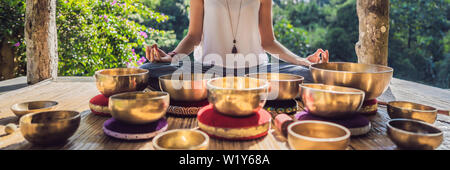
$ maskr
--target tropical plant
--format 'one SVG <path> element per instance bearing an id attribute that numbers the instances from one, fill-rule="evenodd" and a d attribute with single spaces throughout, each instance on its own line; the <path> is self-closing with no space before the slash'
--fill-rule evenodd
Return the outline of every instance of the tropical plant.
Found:
<path id="1" fill-rule="evenodd" d="M 167 21 L 168 17 L 152 10 L 145 6 L 137 0 L 66 0 L 58 0 L 57 10 L 57 14 L 59 66 L 59 75 L 93 75 L 96 70 L 108 68 L 127 67 L 136 67 L 146 61 L 144 54 L 144 44 L 148 44 L 157 42 L 163 46 L 172 44 L 166 39 L 174 39 L 173 33 L 148 27 L 142 25 L 135 21 L 138 18 L 150 19 L 155 23 L 160 23 Z M 161 40 L 168 43 L 160 43 Z"/>

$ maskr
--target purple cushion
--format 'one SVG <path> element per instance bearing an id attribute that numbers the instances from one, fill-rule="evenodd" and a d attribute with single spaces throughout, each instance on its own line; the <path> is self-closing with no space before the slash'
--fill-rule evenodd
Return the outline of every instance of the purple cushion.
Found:
<path id="1" fill-rule="evenodd" d="M 140 125 L 128 124 L 118 121 L 113 118 L 109 118 L 111 119 L 106 120 L 104 124 L 104 128 L 110 131 L 117 132 L 115 133 L 132 134 L 142 134 L 154 132 L 160 130 L 168 125 L 167 121 L 165 118 L 161 118 L 161 119 L 155 122 Z"/>
<path id="2" fill-rule="evenodd" d="M 347 117 L 344 119 L 336 119 L 324 118 L 307 113 L 309 112 L 303 111 L 301 112 L 299 112 L 294 116 L 296 120 L 300 120 L 298 121 L 305 120 L 316 120 L 332 122 L 343 126 L 349 128 L 358 128 L 368 126 L 370 122 L 365 116 L 358 114 L 355 115 L 351 117 Z"/>

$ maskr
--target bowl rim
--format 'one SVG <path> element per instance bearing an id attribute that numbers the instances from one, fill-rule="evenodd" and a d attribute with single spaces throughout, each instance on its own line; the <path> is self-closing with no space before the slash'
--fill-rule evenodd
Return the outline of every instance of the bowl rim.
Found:
<path id="1" fill-rule="evenodd" d="M 18 103 L 16 103 L 10 106 L 10 109 L 13 111 L 21 111 L 19 112 L 28 111 L 32 111 L 44 109 L 47 109 L 55 107 L 59 104 L 59 102 L 50 100 L 41 100 L 43 101 L 37 100 L 33 100 L 35 101 L 30 101 Z M 35 102 L 48 102 L 53 104 L 55 104 L 48 107 L 45 107 L 37 109 L 30 109 L 24 110 L 14 109 L 14 107 L 19 105 L 24 104 L 34 103 Z"/>
<path id="2" fill-rule="evenodd" d="M 313 69 L 325 71 L 332 72 L 344 73 L 361 74 L 379 74 L 390 73 L 394 71 L 395 70 L 391 67 L 382 65 L 372 64 L 359 63 L 347 62 L 330 62 L 328 63 L 345 64 L 358 64 L 372 66 L 385 68 L 389 69 L 385 71 L 373 72 L 364 72 L 346 71 L 342 71 L 326 69 L 314 67 L 314 66 L 322 64 L 329 64 L 327 63 L 321 63 L 311 64 L 309 67 L 310 70 L 314 70 Z"/>
<path id="3" fill-rule="evenodd" d="M 418 103 L 406 101 L 391 101 L 387 103 L 388 105 L 388 106 L 403 110 L 407 111 L 422 112 L 431 112 L 429 113 L 437 112 L 437 108 L 430 106 Z M 394 105 L 392 104 L 395 103 L 409 103 L 411 104 L 423 106 L 432 108 L 431 110 L 427 110 L 413 109 L 406 108 Z"/>
<path id="4" fill-rule="evenodd" d="M 250 77 L 253 75 L 270 74 L 276 74 L 292 76 L 297 77 L 297 79 L 286 80 L 274 79 L 269 79 L 271 80 L 266 79 L 270 82 L 272 81 L 285 82 L 289 82 L 304 81 L 305 78 L 302 76 L 294 74 L 285 73 L 269 72 L 263 72 L 259 73 L 250 73 L 245 75 L 245 77 L 256 78 L 254 77 Z M 263 79 L 261 78 L 257 77 L 259 78 L 257 79 Z"/>
<path id="5" fill-rule="evenodd" d="M 47 125 L 57 123 L 63 121 L 68 121 L 76 119 L 81 117 L 81 113 L 77 111 L 71 110 L 55 110 L 51 111 L 45 111 L 34 113 L 27 114 L 23 116 L 19 119 L 19 124 L 22 123 L 33 125 Z M 48 113 L 49 112 L 69 112 L 76 113 L 76 115 L 75 116 L 67 117 L 69 118 L 60 119 L 54 120 L 56 121 L 41 123 L 28 123 L 23 120 L 27 118 L 27 117 L 31 117 L 35 115 L 40 114 Z"/>
<path id="6" fill-rule="evenodd" d="M 417 135 L 431 137 L 439 136 L 443 135 L 443 131 L 431 124 L 423 121 L 418 120 L 401 118 L 396 118 L 398 119 L 393 119 L 389 120 L 386 124 L 388 127 L 389 128 L 393 129 L 402 133 L 408 134 L 409 135 Z M 425 125 L 438 131 L 440 132 L 436 133 L 418 133 L 405 130 L 395 127 L 390 124 L 391 122 L 395 122 L 396 121 L 413 122 Z"/>
<path id="7" fill-rule="evenodd" d="M 353 88 L 342 86 L 330 85 L 319 83 L 304 83 L 299 85 L 300 89 L 305 88 L 311 90 L 323 92 L 329 93 L 340 94 L 356 94 L 354 95 L 361 94 L 363 97 L 364 100 L 365 96 L 365 92 L 359 89 Z M 356 90 L 358 92 L 345 92 L 339 91 L 327 90 L 314 88 L 305 86 L 306 85 L 314 85 L 325 86 L 329 86 L 341 88 L 352 90 Z"/>
<path id="8" fill-rule="evenodd" d="M 351 134 L 350 130 L 347 128 L 341 125 L 334 123 L 325 121 L 311 120 L 307 120 L 303 121 L 298 121 L 290 124 L 287 129 L 288 130 L 288 134 L 290 134 L 296 137 L 297 138 L 299 138 L 311 141 L 318 142 L 333 142 L 342 141 L 350 138 Z M 301 124 L 305 124 L 308 123 L 314 123 L 325 124 L 333 126 L 338 128 L 345 131 L 345 135 L 343 136 L 332 138 L 318 138 L 301 135 L 297 133 L 295 133 L 292 129 L 292 127 Z"/>
<path id="9" fill-rule="evenodd" d="M 158 77 L 158 80 L 161 81 L 161 80 L 166 81 L 181 81 L 185 82 L 200 81 L 209 80 L 213 78 L 214 77 L 210 78 L 206 78 L 206 80 L 204 75 L 202 80 L 174 80 L 167 78 L 164 77 L 171 75 L 185 75 L 182 73 L 168 73 L 170 74 L 165 74 Z M 214 76 L 214 74 L 204 73 L 188 73 L 192 75 L 195 74 L 206 75 L 210 75 Z"/>
<path id="10" fill-rule="evenodd" d="M 145 69 L 137 68 L 110 68 L 108 69 L 103 69 L 96 71 L 94 75 L 96 76 L 100 76 L 117 77 L 134 76 L 136 76 L 145 75 L 149 73 L 149 70 Z M 102 71 L 111 70 L 122 70 L 122 69 L 139 70 L 145 71 L 141 73 L 126 74 L 124 75 L 109 75 L 101 74 Z"/>
<path id="11" fill-rule="evenodd" d="M 197 148 L 201 148 L 209 145 L 209 137 L 206 133 L 196 129 L 173 129 L 161 133 L 155 136 L 152 140 L 153 145 L 154 149 L 161 150 L 191 150 Z M 203 136 L 205 140 L 201 143 L 199 145 L 189 146 L 188 148 L 180 149 L 171 149 L 160 146 L 159 146 L 158 142 L 161 137 L 171 133 L 179 132 L 180 131 L 188 131 L 201 134 Z"/>
<path id="12" fill-rule="evenodd" d="M 208 80 L 207 84 L 207 88 L 208 90 L 213 89 L 227 90 L 242 91 L 250 91 L 257 90 L 268 89 L 270 84 L 268 80 L 255 78 L 242 76 L 226 76 L 222 77 L 218 77 Z M 245 78 L 252 79 L 260 81 L 264 81 L 264 85 L 259 86 L 254 88 L 242 88 L 244 89 L 227 88 L 219 87 L 211 84 L 211 82 L 219 79 L 223 79 L 225 78 Z"/>
<path id="13" fill-rule="evenodd" d="M 170 94 L 168 92 L 160 91 L 145 91 L 147 92 L 141 91 L 134 91 L 132 92 L 125 92 L 112 95 L 109 98 L 110 101 L 114 100 L 118 100 L 122 101 L 126 100 L 143 101 L 154 100 L 158 100 L 163 99 L 167 97 L 170 97 Z M 116 98 L 116 97 L 124 95 L 135 94 L 145 94 L 148 93 L 155 93 L 162 94 L 164 95 L 153 97 L 148 98 L 134 99 L 126 99 Z"/>

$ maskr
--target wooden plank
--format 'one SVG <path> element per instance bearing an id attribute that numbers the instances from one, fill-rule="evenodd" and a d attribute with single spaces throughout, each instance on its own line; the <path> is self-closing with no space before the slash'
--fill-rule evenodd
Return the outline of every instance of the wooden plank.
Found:
<path id="1" fill-rule="evenodd" d="M 88 103 L 89 99 L 98 94 L 94 80 L 81 78 L 82 80 L 75 78 L 65 78 L 52 81 L 45 81 L 28 87 L 13 91 L 0 95 L 0 149 L 87 149 L 91 150 L 108 149 L 144 150 L 153 149 L 151 140 L 131 141 L 120 140 L 108 137 L 102 133 L 102 123 L 109 118 L 90 114 Z M 60 103 L 57 109 L 74 110 L 82 112 L 82 119 L 80 127 L 76 133 L 66 143 L 59 146 L 47 147 L 41 147 L 35 146 L 25 141 L 19 131 L 9 135 L 4 134 L 4 125 L 12 122 L 17 124 L 17 119 L 9 109 L 12 104 L 31 100 L 54 100 Z M 389 99 L 416 101 L 421 101 L 425 99 L 432 103 L 436 100 L 437 102 L 436 107 L 450 104 L 449 97 L 444 91 L 448 92 L 447 90 L 414 84 L 408 84 L 411 82 L 406 82 L 394 80 L 391 85 L 391 89 L 393 97 L 381 97 L 384 99 Z M 386 132 L 385 122 L 389 120 L 385 107 L 380 106 L 378 114 L 373 116 L 368 116 L 372 123 L 373 127 L 370 133 L 364 136 L 358 137 L 352 137 L 350 147 L 347 149 L 382 150 L 398 149 L 387 137 Z M 261 139 L 243 142 L 239 142 L 211 139 L 210 145 L 210 149 L 240 149 L 263 150 L 284 150 L 289 149 L 285 138 L 280 136 L 274 129 L 271 129 L 268 136 Z M 169 129 L 186 128 L 197 128 L 197 123 L 196 118 L 184 118 L 167 116 L 169 124 Z M 449 117 L 440 115 L 435 125 L 445 131 L 445 142 L 437 149 L 450 149 L 450 136 L 446 135 L 450 133 L 450 122 Z M 417 89 L 403 89 L 402 85 L 408 88 L 418 87 L 422 89 L 425 88 L 433 92 L 416 93 Z M 435 96 L 428 96 L 425 94 L 440 94 Z M 424 95 L 426 95 L 421 97 L 410 97 Z"/>

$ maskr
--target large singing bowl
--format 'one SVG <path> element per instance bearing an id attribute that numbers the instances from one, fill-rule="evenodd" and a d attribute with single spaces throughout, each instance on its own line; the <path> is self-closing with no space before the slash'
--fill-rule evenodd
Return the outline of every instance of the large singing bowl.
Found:
<path id="1" fill-rule="evenodd" d="M 364 64 L 357 63 L 339 62 L 332 62 L 328 63 L 324 63 L 314 64 L 310 66 L 311 73 L 313 78 L 314 82 L 321 83 L 329 85 L 342 86 L 360 89 L 365 92 L 365 100 L 375 99 L 381 95 L 388 87 L 389 83 L 392 78 L 393 74 L 393 69 L 387 66 Z"/>
<path id="2" fill-rule="evenodd" d="M 186 101 L 190 102 L 199 101 L 207 99 L 207 90 L 206 85 L 208 80 L 209 80 L 214 76 L 211 74 L 193 73 L 191 74 L 170 74 L 164 75 L 159 77 L 159 81 L 161 90 L 169 93 L 172 100 L 181 101 Z"/>
<path id="3" fill-rule="evenodd" d="M 208 94 L 208 101 L 212 104 L 214 109 L 219 112 L 226 115 L 231 116 L 248 116 L 253 114 L 263 107 L 266 101 L 268 95 L 269 85 L 268 81 L 263 79 L 259 79 L 247 77 L 220 77 L 209 80 L 207 84 Z"/>
<path id="4" fill-rule="evenodd" d="M 116 94 L 125 92 L 140 91 L 144 90 L 146 88 L 148 80 L 148 75 L 149 71 L 144 69 L 132 68 L 116 68 L 112 69 L 106 69 L 97 71 L 95 74 L 97 88 L 102 94 L 106 96 L 110 96 Z"/>
<path id="5" fill-rule="evenodd" d="M 117 94 L 109 97 L 109 101 L 108 105 L 111 112 L 112 117 L 120 121 L 130 124 L 144 124 L 154 122 L 160 119 L 165 116 L 168 107 L 170 103 L 170 98 L 168 92 L 151 91 L 153 92 L 129 92 Z"/>

